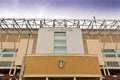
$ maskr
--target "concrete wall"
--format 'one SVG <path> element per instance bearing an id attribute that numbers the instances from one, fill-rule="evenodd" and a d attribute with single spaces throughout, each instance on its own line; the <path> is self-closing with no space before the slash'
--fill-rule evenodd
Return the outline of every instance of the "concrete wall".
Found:
<path id="1" fill-rule="evenodd" d="M 54 40 L 53 42 L 54 38 L 54 33 L 55 32 L 51 31 L 46 30 L 48 29 L 40 28 L 38 34 L 37 44 L 36 51 L 37 54 L 42 53 L 53 53 L 54 49 L 53 50 L 54 44 Z"/>
<path id="2" fill-rule="evenodd" d="M 65 53 L 79 53 L 83 54 L 84 53 L 84 49 L 83 45 L 82 36 L 81 30 L 76 28 L 43 28 L 39 29 L 39 30 L 37 42 L 36 52 L 37 54 L 42 53 L 54 53 L 54 32 L 66 32 L 66 38 L 67 52 Z"/>
<path id="3" fill-rule="evenodd" d="M 73 29 L 71 30 L 73 31 L 68 31 L 66 32 L 67 44 L 67 53 L 77 53 L 84 54 L 84 49 L 82 35 L 81 30 L 77 28 Z"/>

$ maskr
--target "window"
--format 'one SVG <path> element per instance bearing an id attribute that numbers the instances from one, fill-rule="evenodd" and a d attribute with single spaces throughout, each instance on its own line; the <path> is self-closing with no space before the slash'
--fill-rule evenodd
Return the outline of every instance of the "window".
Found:
<path id="1" fill-rule="evenodd" d="M 5 49 L 2 51 L 1 49 L 0 54 L 0 56 L 5 57 L 15 57 L 16 55 L 16 51 L 18 51 L 18 49 Z"/>
<path id="2" fill-rule="evenodd" d="M 17 52 L 19 50 L 17 49 L 11 49 L 7 48 L 9 49 L 4 49 L 3 52 Z"/>
<path id="3" fill-rule="evenodd" d="M 120 57 L 120 50 L 118 49 L 117 51 L 116 49 L 117 57 Z"/>
<path id="4" fill-rule="evenodd" d="M 106 62 L 106 66 L 111 67 L 119 67 L 119 63 L 117 61 L 111 62 L 113 61 L 110 62 Z"/>
<path id="5" fill-rule="evenodd" d="M 14 54 L 2 54 L 2 57 L 14 57 Z"/>
<path id="6" fill-rule="evenodd" d="M 114 54 L 104 54 L 104 55 L 107 59 L 109 57 L 111 58 L 114 57 L 112 58 L 116 57 L 116 53 Z"/>
<path id="7" fill-rule="evenodd" d="M 55 32 L 54 35 L 54 53 L 66 53 L 66 33 L 64 32 Z"/>
<path id="8" fill-rule="evenodd" d="M 9 67 L 14 65 L 14 62 L 10 61 L 0 61 L 0 67 Z"/>
<path id="9" fill-rule="evenodd" d="M 117 54 L 118 57 L 120 57 L 120 54 Z"/>
<path id="10" fill-rule="evenodd" d="M 0 57 L 2 53 L 2 49 L 0 47 Z"/>
<path id="11" fill-rule="evenodd" d="M 113 58 L 117 57 L 116 52 L 114 49 L 104 49 L 103 51 L 104 57 L 109 58 Z"/>
<path id="12" fill-rule="evenodd" d="M 105 49 L 104 48 L 103 53 L 112 53 L 113 52 L 114 54 L 115 50 L 113 49 Z"/>
<path id="13" fill-rule="evenodd" d="M 104 57 L 109 58 L 113 58 L 120 57 L 120 50 L 109 49 L 105 49 L 104 51 L 103 49 L 103 53 Z"/>

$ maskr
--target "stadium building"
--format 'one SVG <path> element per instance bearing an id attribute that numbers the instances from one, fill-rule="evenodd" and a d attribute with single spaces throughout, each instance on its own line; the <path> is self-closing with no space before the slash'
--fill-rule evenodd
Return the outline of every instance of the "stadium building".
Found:
<path id="1" fill-rule="evenodd" d="M 32 19 L 34 18 L 28 19 L 10 19 L 12 18 L 8 19 L 1 18 L 0 21 L 0 80 L 120 80 L 120 37 L 119 39 L 120 33 L 120 28 L 119 23 L 120 25 L 120 20 L 116 20 L 82 19 L 67 19 L 69 20 L 63 19 Z"/>

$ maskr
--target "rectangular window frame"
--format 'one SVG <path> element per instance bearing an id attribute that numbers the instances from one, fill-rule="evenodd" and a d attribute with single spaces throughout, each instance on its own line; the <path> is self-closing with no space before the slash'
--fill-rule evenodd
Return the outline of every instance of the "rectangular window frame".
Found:
<path id="1" fill-rule="evenodd" d="M 54 52 L 55 54 L 59 53 L 63 54 L 61 53 L 66 53 L 67 52 L 66 41 L 66 32 L 54 32 Z M 58 49 L 57 50 L 57 48 L 58 48 Z"/>
<path id="2" fill-rule="evenodd" d="M 117 61 L 105 61 L 105 66 L 110 67 L 120 67 L 120 63 Z M 117 64 L 116 65 L 116 63 L 117 63 Z"/>

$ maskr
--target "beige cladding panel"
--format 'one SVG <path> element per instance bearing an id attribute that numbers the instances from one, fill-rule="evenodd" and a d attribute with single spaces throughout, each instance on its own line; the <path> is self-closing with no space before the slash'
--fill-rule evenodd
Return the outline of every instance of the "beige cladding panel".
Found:
<path id="1" fill-rule="evenodd" d="M 0 57 L 0 61 L 15 61 L 15 58 L 11 58 L 7 57 L 8 58 L 4 57 Z"/>
<path id="2" fill-rule="evenodd" d="M 88 54 L 102 54 L 100 45 L 99 40 L 95 39 L 87 39 L 87 44 Z"/>
<path id="3" fill-rule="evenodd" d="M 117 47 L 117 49 L 120 49 L 120 43 L 105 43 L 105 47 L 104 47 L 105 49 L 116 49 L 116 47 Z M 103 49 L 104 43 L 101 43 L 101 47 Z M 117 46 L 116 46 L 117 45 Z"/>
<path id="4" fill-rule="evenodd" d="M 18 48 L 19 44 L 19 42 L 14 42 L 16 43 L 12 42 L 2 42 L 2 47 L 3 49 L 8 48 L 13 48 L 11 49 Z M 14 44 L 15 44 L 15 45 L 14 46 Z"/>
<path id="5" fill-rule="evenodd" d="M 77 53 L 84 54 L 84 49 L 82 37 L 81 29 L 75 28 L 73 28 L 72 31 L 66 31 L 66 36 L 67 42 L 66 40 L 67 46 L 67 53 Z"/>
<path id="6" fill-rule="evenodd" d="M 27 54 L 32 54 L 32 49 L 34 40 L 32 39 L 30 39 L 29 44 L 28 50 Z"/>
<path id="7" fill-rule="evenodd" d="M 53 31 L 49 31 L 45 28 L 46 29 L 42 28 L 40 29 L 39 29 L 37 42 L 36 53 L 39 53 L 37 54 L 42 53 L 53 53 L 54 41 L 54 32 Z"/>
<path id="8" fill-rule="evenodd" d="M 99 65 L 104 65 L 104 59 L 103 54 L 97 54 L 99 62 Z"/>
<path id="9" fill-rule="evenodd" d="M 93 39 L 87 39 L 87 44 L 88 54 L 95 54 L 96 55 L 97 54 L 99 62 L 100 65 L 104 65 L 104 60 L 102 54 L 100 45 L 99 40 Z"/>
<path id="10" fill-rule="evenodd" d="M 101 48 L 104 49 L 102 48 L 107 49 L 116 49 L 116 43 L 101 43 Z"/>
<path id="11" fill-rule="evenodd" d="M 97 57 L 83 56 L 48 56 L 50 57 L 46 56 L 28 56 L 26 62 L 25 75 L 62 75 L 60 74 L 65 75 L 65 74 L 68 75 L 79 75 L 81 74 L 86 75 L 84 74 L 88 75 L 92 74 L 93 75 L 100 75 L 100 70 L 99 66 L 98 59 Z M 63 66 L 65 67 L 61 68 L 58 66 L 60 66 L 59 61 L 59 60 L 63 60 Z"/>
<path id="12" fill-rule="evenodd" d="M 120 43 L 117 44 L 117 49 L 120 49 Z"/>
<path id="13" fill-rule="evenodd" d="M 15 65 L 21 65 L 23 60 L 23 57 L 26 52 L 27 47 L 28 39 L 21 39 L 19 44 L 18 51 L 15 63 Z M 30 42 L 28 49 L 28 51 L 29 49 L 28 54 L 31 53 L 32 53 L 32 47 L 33 39 L 30 39 L 29 44 Z"/>

